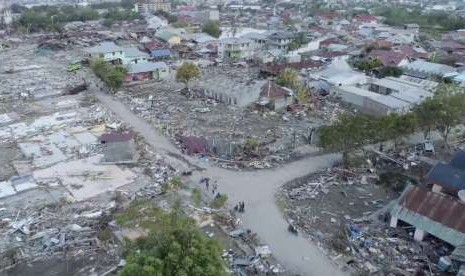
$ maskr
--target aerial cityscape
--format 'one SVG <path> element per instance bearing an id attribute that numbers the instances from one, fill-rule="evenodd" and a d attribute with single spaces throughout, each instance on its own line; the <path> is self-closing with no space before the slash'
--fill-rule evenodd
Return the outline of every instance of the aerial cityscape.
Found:
<path id="1" fill-rule="evenodd" d="M 344 275 L 465 275 L 465 0 L 229 0 L 0 0 L 0 275 L 184 276 L 257 275 L 309 276 Z"/>

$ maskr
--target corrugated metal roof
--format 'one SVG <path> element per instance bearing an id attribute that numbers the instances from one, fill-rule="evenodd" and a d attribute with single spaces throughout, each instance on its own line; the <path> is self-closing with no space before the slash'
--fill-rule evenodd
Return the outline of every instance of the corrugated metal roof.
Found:
<path id="1" fill-rule="evenodd" d="M 406 209 L 428 218 L 441 224 L 465 234 L 465 204 L 452 197 L 432 192 L 425 188 L 410 185 L 402 195 L 398 202 L 400 206 Z M 429 229 L 423 229 L 427 231 Z"/>

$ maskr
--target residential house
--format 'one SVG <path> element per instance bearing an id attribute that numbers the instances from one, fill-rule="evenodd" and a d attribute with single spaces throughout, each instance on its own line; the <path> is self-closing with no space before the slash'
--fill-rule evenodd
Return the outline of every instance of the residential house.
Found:
<path id="1" fill-rule="evenodd" d="M 248 39 L 252 41 L 251 48 L 256 52 L 265 49 L 268 41 L 267 35 L 262 33 L 252 32 L 251 32 L 241 36 L 241 38 Z"/>
<path id="2" fill-rule="evenodd" d="M 293 41 L 294 35 L 289 32 L 279 31 L 277 32 L 273 32 L 267 36 L 268 41 L 267 43 L 268 47 L 273 48 L 279 49 L 286 50 L 289 48 L 289 44 Z"/>
<path id="3" fill-rule="evenodd" d="M 439 77 L 441 78 L 450 73 L 456 72 L 456 68 L 446 65 L 434 63 L 421 60 L 417 60 L 403 66 L 402 67 L 404 74 L 415 77 L 424 79 L 432 77 Z"/>
<path id="4" fill-rule="evenodd" d="M 421 241 L 428 233 L 454 246 L 460 246 L 465 244 L 465 206 L 464 202 L 450 196 L 431 191 L 424 187 L 408 185 L 394 205 L 390 213 L 391 214 L 390 227 L 397 227 L 398 221 L 407 223 L 415 227 L 414 236 L 414 240 Z"/>
<path id="5" fill-rule="evenodd" d="M 249 60 L 253 58 L 254 52 L 251 40 L 243 38 L 224 38 L 219 41 L 218 50 L 218 55 L 221 59 L 228 60 Z"/>
<path id="6" fill-rule="evenodd" d="M 162 41 L 157 39 L 153 39 L 153 40 L 149 42 L 144 44 L 145 49 L 150 53 L 151 57 L 157 60 L 162 59 L 170 58 L 172 54 L 170 48 L 168 44 Z"/>
<path id="7" fill-rule="evenodd" d="M 100 142 L 103 147 L 103 152 L 104 156 L 101 162 L 104 163 L 114 163 L 118 164 L 125 163 L 133 163 L 137 161 L 137 148 L 134 141 L 135 135 L 133 132 L 119 133 L 113 132 L 111 133 L 106 133 L 100 136 Z"/>
<path id="8" fill-rule="evenodd" d="M 398 67 L 406 65 L 410 62 L 409 58 L 405 53 L 401 52 L 397 52 L 390 50 L 384 50 L 374 49 L 369 53 L 367 57 L 372 60 L 377 59 L 381 61 L 383 65 L 383 66 Z"/>
<path id="9" fill-rule="evenodd" d="M 169 68 L 167 64 L 163 62 L 147 62 L 145 63 L 131 64 L 126 67 L 128 71 L 125 80 L 126 82 L 137 81 L 157 80 L 158 81 L 167 78 L 169 75 Z"/>
<path id="10" fill-rule="evenodd" d="M 174 33 L 166 31 L 160 31 L 155 34 L 155 37 L 167 43 L 171 46 L 180 44 L 181 42 L 181 37 L 178 35 Z"/>
<path id="11" fill-rule="evenodd" d="M 279 110 L 285 108 L 294 102 L 294 93 L 291 89 L 277 85 L 274 81 L 269 80 L 262 86 L 259 99 L 256 104 L 262 108 L 266 108 L 272 110 Z"/>
<path id="12" fill-rule="evenodd" d="M 147 53 L 143 52 L 138 49 L 134 47 L 129 47 L 131 48 L 124 48 L 123 51 L 124 55 L 123 60 L 123 64 L 127 65 L 128 64 L 133 64 L 144 63 L 148 62 L 150 57 Z"/>
<path id="13" fill-rule="evenodd" d="M 102 59 L 105 61 L 110 62 L 116 64 L 122 64 L 124 59 L 124 49 L 113 42 L 103 42 L 97 46 L 92 47 L 87 49 L 85 49 L 87 56 L 88 57 L 92 59 Z"/>

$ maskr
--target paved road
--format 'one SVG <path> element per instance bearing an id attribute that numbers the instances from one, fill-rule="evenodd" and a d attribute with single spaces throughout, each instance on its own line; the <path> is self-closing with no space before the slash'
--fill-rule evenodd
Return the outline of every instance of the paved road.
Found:
<path id="1" fill-rule="evenodd" d="M 278 261 L 291 271 L 303 275 L 343 275 L 344 273 L 334 266 L 326 256 L 312 243 L 300 236 L 294 236 L 287 231 L 287 224 L 276 204 L 274 196 L 279 186 L 291 180 L 329 166 L 341 156 L 335 155 L 325 155 L 300 160 L 272 170 L 264 170 L 249 172 L 239 172 L 227 170 L 205 164 L 201 164 L 196 160 L 190 157 L 185 157 L 190 163 L 206 168 L 200 174 L 218 180 L 219 191 L 228 195 L 230 204 L 234 204 L 240 200 L 244 200 L 246 204 L 246 211 L 241 217 L 244 227 L 252 229 L 268 244 Z M 135 131 L 140 133 L 153 148 L 161 150 L 170 155 L 179 155 L 177 148 L 163 135 L 159 133 L 148 123 L 131 112 L 125 105 L 107 94 L 96 92 L 96 97 L 108 108 L 123 119 L 127 123 L 132 126 Z M 194 177 L 198 179 L 200 176 L 198 172 Z"/>

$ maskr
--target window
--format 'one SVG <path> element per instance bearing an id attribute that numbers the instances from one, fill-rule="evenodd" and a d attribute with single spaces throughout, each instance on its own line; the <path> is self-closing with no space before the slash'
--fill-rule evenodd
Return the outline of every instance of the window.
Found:
<path id="1" fill-rule="evenodd" d="M 112 52 L 112 56 L 115 56 L 115 52 Z"/>

